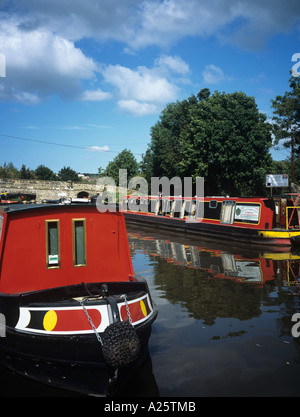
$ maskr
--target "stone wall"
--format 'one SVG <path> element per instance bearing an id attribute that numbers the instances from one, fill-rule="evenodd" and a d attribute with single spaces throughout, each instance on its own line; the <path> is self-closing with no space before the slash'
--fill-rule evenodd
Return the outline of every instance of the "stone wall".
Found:
<path id="1" fill-rule="evenodd" d="M 63 197 L 68 197 L 75 198 L 80 191 L 84 191 L 88 192 L 90 196 L 103 192 L 103 187 L 97 186 L 97 184 L 89 184 L 73 182 L 52 181 L 9 179 L 0 179 L 0 192 L 17 193 L 36 193 L 36 202 L 39 203 L 44 199 L 57 199 Z"/>
<path id="2" fill-rule="evenodd" d="M 36 202 L 40 203 L 45 199 L 58 199 L 62 197 L 67 197 L 76 198 L 79 192 L 85 191 L 91 196 L 102 193 L 104 189 L 104 186 L 100 184 L 74 182 L 52 181 L 17 179 L 4 179 L 0 178 L 0 192 L 17 193 L 36 193 Z M 117 187 L 115 189 L 110 184 L 105 187 L 112 198 L 112 201 L 117 201 L 117 193 L 120 191 L 124 197 L 128 192 L 133 192 L 133 190 L 129 190 Z"/>
<path id="3" fill-rule="evenodd" d="M 86 191 L 90 196 L 102 193 L 103 189 L 103 185 L 99 185 L 90 183 L 66 182 L 60 181 L 25 180 L 17 179 L 4 179 L 0 178 L 0 192 L 17 193 L 36 193 L 36 202 L 39 203 L 45 199 L 58 199 L 62 197 L 68 197 L 75 198 L 79 192 Z M 300 194 L 300 186 L 291 183 L 290 188 L 291 192 Z M 134 191 L 134 190 L 121 189 L 120 192 L 125 196 L 127 192 L 130 193 Z M 106 187 L 114 196 L 114 192 L 118 193 L 118 188 L 115 190 L 110 187 Z"/>

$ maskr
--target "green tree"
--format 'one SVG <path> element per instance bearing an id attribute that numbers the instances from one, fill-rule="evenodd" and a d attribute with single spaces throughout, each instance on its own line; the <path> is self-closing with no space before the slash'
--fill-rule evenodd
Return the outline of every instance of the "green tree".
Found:
<path id="1" fill-rule="evenodd" d="M 290 170 L 291 166 L 289 158 L 285 160 L 277 161 L 273 161 L 272 164 L 271 172 L 274 174 L 290 174 Z"/>
<path id="2" fill-rule="evenodd" d="M 298 158 L 295 160 L 294 169 L 294 179 L 295 183 L 300 184 L 300 158 Z"/>
<path id="3" fill-rule="evenodd" d="M 151 142 L 148 149 L 147 160 L 143 163 L 142 172 L 151 171 L 152 176 L 183 177 L 205 177 L 205 194 L 229 194 L 233 195 L 258 194 L 264 192 L 265 176 L 272 162 L 269 150 L 271 143 L 270 125 L 266 121 L 266 116 L 259 112 L 254 99 L 241 92 L 237 92 L 230 94 L 216 92 L 211 95 L 209 89 L 205 88 L 198 93 L 197 97 L 193 96 L 183 101 L 169 104 L 163 111 L 158 122 L 151 130 Z"/>
<path id="4" fill-rule="evenodd" d="M 145 153 L 145 154 L 142 155 L 142 160 L 139 165 L 139 169 L 141 173 L 141 174 L 147 181 L 149 186 L 150 184 L 151 186 L 151 177 L 153 174 L 153 156 L 152 151 L 149 146 L 148 148 Z M 150 193 L 150 188 L 149 191 Z"/>
<path id="5" fill-rule="evenodd" d="M 38 166 L 35 171 L 35 175 L 38 179 L 45 180 L 57 180 L 58 178 L 56 174 L 49 168 L 41 164 L 41 165 Z"/>
<path id="6" fill-rule="evenodd" d="M 171 178 L 180 174 L 180 164 L 183 160 L 182 149 L 182 144 L 185 139 L 188 127 L 191 121 L 190 112 L 191 108 L 196 105 L 197 100 L 194 96 L 180 102 L 178 101 L 167 105 L 160 115 L 160 120 L 151 129 L 151 143 L 147 153 L 145 154 L 146 160 L 142 168 L 142 172 L 145 172 L 147 167 L 149 177 L 149 172 L 152 171 L 152 176 L 165 176 Z"/>
<path id="7" fill-rule="evenodd" d="M 287 159 L 279 161 L 273 161 L 272 166 L 272 170 L 269 171 L 275 174 L 288 174 L 290 179 L 292 176 L 292 167 L 291 160 L 292 159 L 288 158 Z M 300 158 L 296 158 L 294 162 L 294 179 L 293 183 L 300 184 Z"/>
<path id="8" fill-rule="evenodd" d="M 72 181 L 76 182 L 80 181 L 80 178 L 78 176 L 77 172 L 72 169 L 69 167 L 64 167 L 58 172 L 58 176 L 60 180 L 65 181 Z"/>
<path id="9" fill-rule="evenodd" d="M 300 151 L 300 77 L 291 76 L 289 80 L 290 91 L 284 93 L 284 95 L 279 95 L 272 101 L 273 113 L 274 113 L 273 120 L 274 121 L 273 130 L 277 145 L 279 140 L 283 140 L 283 146 L 291 149 L 291 178 L 294 183 L 295 177 L 295 157 L 299 155 Z"/>
<path id="10" fill-rule="evenodd" d="M 202 176 L 205 180 L 206 194 L 229 194 L 234 195 L 259 194 L 263 192 L 265 182 L 264 177 L 272 161 L 269 151 L 271 144 L 270 126 L 266 121 L 266 115 L 259 113 L 254 99 L 241 92 L 237 92 L 230 94 L 215 92 L 212 96 L 204 97 L 197 105 L 192 107 L 189 131 L 182 143 L 182 152 L 183 158 L 180 164 L 183 175 Z"/>
<path id="11" fill-rule="evenodd" d="M 22 164 L 22 166 L 20 170 L 20 178 L 23 179 L 29 179 L 34 178 L 34 174 L 28 167 L 27 169 L 25 164 Z"/>
<path id="12" fill-rule="evenodd" d="M 3 178 L 8 178 L 15 179 L 20 177 L 20 174 L 18 169 L 14 166 L 12 162 L 8 163 L 5 162 L 4 164 L 0 166 L 0 177 Z"/>
<path id="13" fill-rule="evenodd" d="M 113 178 L 116 184 L 119 185 L 119 169 L 127 169 L 127 179 L 129 180 L 133 177 L 139 175 L 139 165 L 136 160 L 133 154 L 130 150 L 125 149 L 119 153 L 113 160 L 109 162 L 105 170 L 99 167 L 98 172 L 103 176 L 107 176 Z"/>

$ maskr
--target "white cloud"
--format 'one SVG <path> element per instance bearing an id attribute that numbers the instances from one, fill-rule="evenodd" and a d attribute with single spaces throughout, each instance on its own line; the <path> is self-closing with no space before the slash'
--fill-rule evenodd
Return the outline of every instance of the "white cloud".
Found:
<path id="1" fill-rule="evenodd" d="M 144 116 L 146 115 L 158 113 L 160 110 L 160 108 L 154 104 L 136 101 L 137 100 L 119 100 L 118 103 L 119 108 L 125 113 L 131 114 L 137 116 Z"/>
<path id="2" fill-rule="evenodd" d="M 39 103 L 40 101 L 39 97 L 37 95 L 26 92 L 21 91 L 17 91 L 14 89 L 12 89 L 12 95 L 14 99 L 14 101 L 22 103 L 25 103 L 29 105 L 35 105 Z M 8 92 L 6 88 L 4 88 L 3 93 L 4 94 L 0 94 L 0 100 L 3 96 L 3 98 L 8 98 L 10 97 L 10 93 Z"/>
<path id="3" fill-rule="evenodd" d="M 139 67 L 135 70 L 119 65 L 109 65 L 101 72 L 106 82 L 109 83 L 118 88 L 121 99 L 134 99 L 149 102 L 163 102 L 174 99 L 176 96 L 173 85 L 164 77 L 161 77 L 159 73 L 155 69 L 153 70 L 143 67 Z"/>
<path id="4" fill-rule="evenodd" d="M 190 72 L 189 66 L 186 62 L 182 60 L 182 58 L 177 56 L 173 56 L 161 55 L 155 62 L 155 66 L 156 66 L 161 69 L 171 70 L 173 72 L 180 75 L 185 75 Z"/>
<path id="5" fill-rule="evenodd" d="M 27 126 L 23 126 L 24 129 L 36 130 L 39 128 L 37 126 L 33 125 L 29 125 Z"/>
<path id="6" fill-rule="evenodd" d="M 203 79 L 205 83 L 210 84 L 215 84 L 225 80 L 229 80 L 232 78 L 230 77 L 225 75 L 223 71 L 220 67 L 215 66 L 214 64 L 211 64 L 206 66 L 202 73 Z"/>
<path id="7" fill-rule="evenodd" d="M 154 63 L 153 69 L 143 66 L 133 69 L 119 65 L 99 65 L 93 59 L 86 56 L 73 42 L 47 29 L 38 25 L 26 26 L 24 17 L 7 19 L 0 29 L 0 37 L 1 51 L 5 55 L 7 64 L 7 77 L 0 81 L 0 99 L 8 99 L 29 104 L 36 104 L 41 100 L 56 94 L 63 98 L 97 102 L 114 98 L 110 91 L 104 91 L 99 88 L 83 90 L 82 81 L 92 81 L 95 86 L 96 74 L 102 74 L 105 83 L 113 88 L 121 110 L 140 115 L 151 114 L 160 110 L 165 103 L 175 100 L 178 94 L 178 83 L 185 81 L 177 77 L 187 76 L 189 72 L 189 65 L 177 56 L 161 55 Z"/>
<path id="8" fill-rule="evenodd" d="M 135 30 L 134 37 L 126 39 L 129 46 L 137 50 L 150 45 L 156 45 L 165 47 L 172 45 L 179 40 L 188 36 L 205 38 L 211 36 L 217 37 L 220 42 L 227 42 L 250 48 L 260 48 L 269 37 L 281 33 L 285 33 L 299 21 L 300 11 L 300 4 L 298 0 L 287 0 L 283 2 L 279 0 L 273 0 L 271 5 L 269 0 L 254 0 L 250 2 L 245 0 L 230 0 L 222 2 L 218 0 L 146 0 L 141 3 L 139 17 L 140 21 Z"/>
<path id="9" fill-rule="evenodd" d="M 12 14 L 24 17 L 19 25 L 22 32 L 44 29 L 71 41 L 75 41 L 85 38 L 93 38 L 99 41 L 115 40 L 121 42 L 127 47 L 137 50 L 151 45 L 168 46 L 187 36 L 198 36 L 202 37 L 217 36 L 229 42 L 247 45 L 264 42 L 269 36 L 286 31 L 299 21 L 300 9 L 300 4 L 298 0 L 272 0 L 271 5 L 269 0 L 230 0 L 222 2 L 219 0 L 120 0 L 50 0 L 11 0 L 6 2 L 10 7 L 2 7 L 4 17 L 6 8 Z"/>
<path id="10" fill-rule="evenodd" d="M 109 151 L 110 149 L 107 145 L 100 147 L 96 145 L 94 146 L 93 146 L 86 148 L 87 151 L 96 152 L 102 152 Z"/>
<path id="11" fill-rule="evenodd" d="M 112 127 L 108 125 L 104 125 L 91 123 L 87 125 L 88 127 L 93 128 L 108 129 Z"/>
<path id="12" fill-rule="evenodd" d="M 139 26 L 136 31 L 135 37 L 128 42 L 132 48 L 139 49 L 151 45 L 167 46 L 177 41 L 181 38 L 187 36 L 203 34 L 205 31 L 201 17 L 201 2 L 194 0 L 181 1 L 177 0 L 165 0 L 161 2 L 155 1 L 144 1 L 141 5 L 140 17 L 141 21 Z M 216 22 L 211 22 L 214 28 Z"/>
<path id="13" fill-rule="evenodd" d="M 169 71 L 166 71 L 166 65 L 163 69 L 159 64 L 159 61 L 156 61 L 156 65 L 152 68 L 141 66 L 134 70 L 120 65 L 108 65 L 102 69 L 102 74 L 106 83 L 110 84 L 115 88 L 118 99 L 118 105 L 121 110 L 139 116 L 158 112 L 167 102 L 174 101 L 177 97 L 179 90 L 175 80 L 171 81 L 168 79 Z M 180 72 L 177 66 L 177 72 L 182 73 L 185 62 L 178 58 L 172 60 L 172 57 L 169 57 L 172 64 L 179 63 L 181 67 Z M 167 56 L 162 61 L 168 62 Z M 187 72 L 187 66 L 185 66 L 184 72 Z"/>
<path id="14" fill-rule="evenodd" d="M 18 22 L 14 20 L 3 22 L 0 28 L 0 38 L 1 52 L 6 56 L 6 78 L 2 78 L 2 87 L 0 90 L 0 99 L 9 99 L 30 104 L 37 104 L 41 99 L 53 94 L 57 94 L 62 97 L 71 98 L 81 93 L 82 89 L 81 84 L 81 80 L 89 80 L 93 78 L 98 66 L 92 59 L 85 56 L 80 49 L 76 48 L 74 43 L 55 34 L 45 30 L 21 31 L 18 26 Z"/>
<path id="15" fill-rule="evenodd" d="M 128 26 L 131 25 L 132 18 L 135 14 L 133 8 L 138 7 L 138 0 L 114 0 L 113 2 L 110 0 L 50 0 L 21 0 L 10 0 L 10 9 L 25 17 L 22 23 L 22 31 L 44 28 L 49 31 L 56 33 L 67 39 L 74 41 L 88 37 L 96 38 L 102 41 L 109 39 L 122 40 L 128 31 Z"/>
<path id="16" fill-rule="evenodd" d="M 216 0 L 87 0 L 21 0 L 2 0 L 3 5 L 0 15 L 0 48 L 6 59 L 6 78 L 0 78 L 0 99 L 36 104 L 41 100 L 55 94 L 63 98 L 98 102 L 111 98 L 111 93 L 96 87 L 97 75 L 101 71 L 107 84 L 115 88 L 120 108 L 142 113 L 152 112 L 167 102 L 177 98 L 179 83 L 188 82 L 189 65 L 177 56 L 161 55 L 155 62 L 153 68 L 143 66 L 133 69 L 118 65 L 107 65 L 100 69 L 97 63 L 80 49 L 78 40 L 90 38 L 102 43 L 113 40 L 121 43 L 125 51 L 135 52 L 152 45 L 162 48 L 169 47 L 185 37 L 215 37 L 221 42 L 231 43 L 243 47 L 256 48 L 260 46 L 271 36 L 286 32 L 299 22 L 300 4 L 299 0 L 273 0 L 271 6 L 269 0 L 230 0 L 223 2 Z M 209 83 L 228 78 L 220 67 L 206 67 L 203 75 Z M 93 82 L 93 89 L 83 88 L 82 82 Z"/>
<path id="17" fill-rule="evenodd" d="M 109 92 L 105 92 L 99 89 L 95 90 L 90 90 L 84 91 L 81 97 L 81 100 L 86 101 L 101 101 L 105 100 L 110 99 L 112 98 L 112 94 Z"/>

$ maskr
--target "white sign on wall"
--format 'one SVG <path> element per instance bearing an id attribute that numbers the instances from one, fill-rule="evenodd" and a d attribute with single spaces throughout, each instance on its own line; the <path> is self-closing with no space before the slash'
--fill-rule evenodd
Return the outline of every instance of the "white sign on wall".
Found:
<path id="1" fill-rule="evenodd" d="M 288 175 L 286 174 L 275 175 L 267 174 L 266 177 L 266 187 L 288 187 L 289 184 Z"/>
<path id="2" fill-rule="evenodd" d="M 238 220 L 249 221 L 258 223 L 259 220 L 260 206 L 258 205 L 247 206 L 238 204 L 239 205 L 236 205 L 235 219 Z"/>

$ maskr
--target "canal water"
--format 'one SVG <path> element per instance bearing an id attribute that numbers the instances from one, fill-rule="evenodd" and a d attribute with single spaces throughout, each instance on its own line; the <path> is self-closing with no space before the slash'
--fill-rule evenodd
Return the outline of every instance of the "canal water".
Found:
<path id="1" fill-rule="evenodd" d="M 294 253 L 252 250 L 198 240 L 177 237 L 128 229 L 130 246 L 135 272 L 146 279 L 159 312 L 154 324 L 149 346 L 153 372 L 159 393 L 162 397 L 241 396 L 300 396 L 300 338 L 292 336 L 292 327 L 298 323 L 291 321 L 293 315 L 300 311 L 300 294 L 298 288 L 298 281 L 300 270 L 300 256 Z"/>
<path id="2" fill-rule="evenodd" d="M 158 307 L 158 316 L 152 327 L 152 333 L 149 343 L 149 356 L 142 367 L 118 393 L 118 397 L 215 397 L 264 396 L 277 397 L 300 396 L 300 337 L 297 337 L 300 330 L 292 319 L 300 309 L 300 254 L 289 252 L 279 252 L 245 248 L 197 239 L 192 239 L 162 233 L 128 227 L 129 244 L 135 273 L 147 280 L 153 300 Z M 1 366 L 0 370 L 1 386 L 1 396 L 70 396 L 75 395 L 66 389 L 54 388 L 51 375 L 47 376 L 47 370 L 42 370 L 46 384 L 32 381 L 25 375 L 21 376 Z M 92 379 L 90 373 L 79 377 L 86 380 Z M 95 395 L 96 387 L 89 393 Z M 86 390 L 82 395 L 89 394 Z"/>

